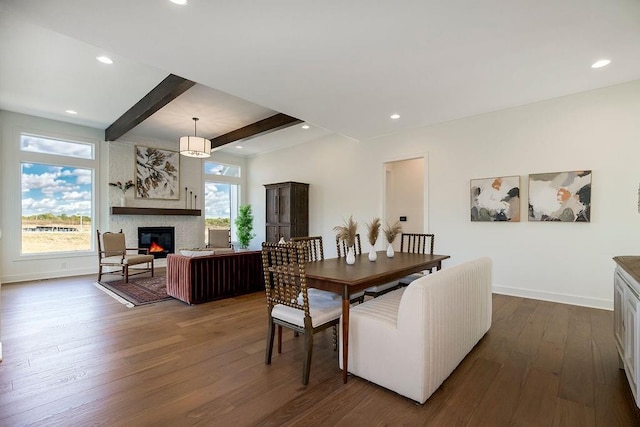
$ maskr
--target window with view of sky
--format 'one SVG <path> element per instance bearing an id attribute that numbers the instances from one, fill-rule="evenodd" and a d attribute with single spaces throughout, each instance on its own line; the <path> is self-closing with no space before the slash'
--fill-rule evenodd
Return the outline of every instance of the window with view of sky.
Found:
<path id="1" fill-rule="evenodd" d="M 22 254 L 26 254 L 91 250 L 94 168 L 79 165 L 94 159 L 93 144 L 53 139 L 37 136 L 23 134 L 21 138 L 21 182 Z"/>
<path id="2" fill-rule="evenodd" d="M 235 226 L 233 222 L 237 214 L 240 176 L 240 167 L 235 165 L 231 165 L 208 161 L 204 161 L 205 185 L 205 202 L 204 206 L 206 229 L 210 228 L 223 228 L 232 229 L 232 237 L 234 234 Z M 207 232 L 205 229 L 205 236 Z"/>

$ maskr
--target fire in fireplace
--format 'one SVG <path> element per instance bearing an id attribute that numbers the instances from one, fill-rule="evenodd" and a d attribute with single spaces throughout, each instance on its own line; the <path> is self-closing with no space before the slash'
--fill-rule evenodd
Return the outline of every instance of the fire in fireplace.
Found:
<path id="1" fill-rule="evenodd" d="M 175 227 L 138 227 L 138 248 L 148 248 L 150 253 L 154 255 L 154 258 L 166 258 L 167 254 L 175 252 Z"/>

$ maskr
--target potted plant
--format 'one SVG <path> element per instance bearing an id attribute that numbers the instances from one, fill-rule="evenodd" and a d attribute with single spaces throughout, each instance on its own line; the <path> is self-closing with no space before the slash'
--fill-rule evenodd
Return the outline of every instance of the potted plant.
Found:
<path id="1" fill-rule="evenodd" d="M 122 207 L 126 206 L 126 201 L 125 196 L 127 192 L 130 188 L 134 187 L 135 185 L 132 180 L 128 180 L 127 182 L 123 183 L 120 181 L 115 182 L 110 182 L 109 185 L 110 186 L 118 188 L 122 193 L 120 200 L 120 203 Z"/>
<path id="2" fill-rule="evenodd" d="M 370 261 L 376 261 L 377 257 L 377 254 L 375 249 L 375 245 L 378 238 L 381 225 L 380 218 L 375 217 L 371 222 L 366 225 L 368 232 L 368 240 L 371 246 L 371 248 L 368 257 Z"/>
<path id="3" fill-rule="evenodd" d="M 238 215 L 235 221 L 235 224 L 237 228 L 237 235 L 239 243 L 241 249 L 247 249 L 249 245 L 251 240 L 256 235 L 252 233 L 253 229 L 253 219 L 254 219 L 252 214 L 251 205 L 240 205 Z"/>
<path id="4" fill-rule="evenodd" d="M 334 231 L 336 232 L 336 236 L 340 241 L 344 241 L 347 247 L 346 260 L 347 264 L 355 264 L 355 256 L 354 251 L 355 241 L 357 230 L 357 223 L 353 219 L 351 215 L 343 226 L 338 226 L 334 227 Z"/>
<path id="5" fill-rule="evenodd" d="M 386 224 L 386 228 L 383 230 L 388 243 L 387 252 L 387 257 L 394 257 L 394 250 L 392 244 L 398 234 L 402 233 L 402 228 L 400 222 L 396 221 L 393 225 Z"/>

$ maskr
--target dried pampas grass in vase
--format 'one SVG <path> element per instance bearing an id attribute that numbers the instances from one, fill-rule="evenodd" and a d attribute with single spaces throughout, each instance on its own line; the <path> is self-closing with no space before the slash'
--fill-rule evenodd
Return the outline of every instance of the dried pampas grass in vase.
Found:
<path id="1" fill-rule="evenodd" d="M 338 226 L 334 227 L 334 231 L 336 232 L 336 236 L 340 241 L 344 241 L 347 248 L 346 260 L 348 264 L 355 264 L 355 256 L 354 252 L 355 240 L 357 232 L 357 223 L 353 219 L 351 215 L 343 226 Z"/>
<path id="2" fill-rule="evenodd" d="M 394 250 L 392 244 L 395 239 L 402 231 L 402 227 L 399 221 L 397 221 L 392 225 L 387 224 L 386 228 L 383 230 L 388 243 L 387 252 L 387 257 L 394 257 Z"/>
<path id="3" fill-rule="evenodd" d="M 371 246 L 371 248 L 368 257 L 370 261 L 376 261 L 377 257 L 377 254 L 375 249 L 375 245 L 378 238 L 381 226 L 380 219 L 375 217 L 370 223 L 366 225 L 368 232 L 368 240 Z"/>

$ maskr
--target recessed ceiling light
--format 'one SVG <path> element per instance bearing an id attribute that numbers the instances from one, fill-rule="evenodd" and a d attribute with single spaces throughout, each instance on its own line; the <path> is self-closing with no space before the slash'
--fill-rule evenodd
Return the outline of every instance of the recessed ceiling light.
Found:
<path id="1" fill-rule="evenodd" d="M 66 113 L 73 115 L 77 115 L 78 113 L 76 111 L 68 109 L 69 110 L 65 110 Z"/>
<path id="2" fill-rule="evenodd" d="M 610 64 L 611 61 L 608 59 L 601 59 L 593 63 L 591 67 L 594 68 L 601 68 L 606 66 Z"/>
<path id="3" fill-rule="evenodd" d="M 169 0 L 173 3 L 179 5 L 185 5 L 187 4 L 187 0 Z"/>
<path id="4" fill-rule="evenodd" d="M 400 115 L 396 113 L 394 114 L 393 114 L 389 117 L 394 120 L 401 118 L 400 117 Z"/>
<path id="5" fill-rule="evenodd" d="M 309 125 L 305 124 L 301 126 L 303 130 L 304 129 L 309 129 L 310 127 Z"/>
<path id="6" fill-rule="evenodd" d="M 237 145 L 236 148 L 238 149 L 242 149 L 243 147 L 244 146 Z"/>
<path id="7" fill-rule="evenodd" d="M 110 58 L 106 56 L 99 56 L 95 58 L 100 62 L 106 64 L 113 64 L 113 60 Z"/>

